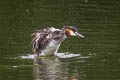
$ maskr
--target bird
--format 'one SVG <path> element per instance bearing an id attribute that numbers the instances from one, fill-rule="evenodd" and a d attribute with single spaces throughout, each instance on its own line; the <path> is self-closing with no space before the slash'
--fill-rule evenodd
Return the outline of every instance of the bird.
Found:
<path id="1" fill-rule="evenodd" d="M 31 42 L 32 44 L 32 52 L 37 56 L 44 55 L 42 56 L 46 55 L 49 55 L 56 54 L 62 42 L 67 38 L 73 36 L 75 36 L 83 38 L 85 37 L 83 35 L 79 33 L 77 28 L 73 26 L 63 26 L 63 28 L 59 29 L 57 29 L 53 27 L 48 27 L 43 29 L 37 30 L 33 33 L 32 34 L 33 37 Z"/>

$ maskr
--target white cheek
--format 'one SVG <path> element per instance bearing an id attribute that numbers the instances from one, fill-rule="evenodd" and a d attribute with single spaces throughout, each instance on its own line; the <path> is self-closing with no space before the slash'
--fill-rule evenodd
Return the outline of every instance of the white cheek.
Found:
<path id="1" fill-rule="evenodd" d="M 70 31 L 70 35 L 72 36 L 76 36 L 76 34 L 72 31 Z"/>

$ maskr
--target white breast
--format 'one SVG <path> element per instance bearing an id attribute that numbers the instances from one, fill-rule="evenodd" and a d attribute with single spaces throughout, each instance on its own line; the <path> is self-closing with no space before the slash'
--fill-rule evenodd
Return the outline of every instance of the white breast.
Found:
<path id="1" fill-rule="evenodd" d="M 41 51 L 41 55 L 51 55 L 57 53 L 58 50 L 61 43 L 59 43 L 54 40 L 52 40 L 45 49 Z"/>

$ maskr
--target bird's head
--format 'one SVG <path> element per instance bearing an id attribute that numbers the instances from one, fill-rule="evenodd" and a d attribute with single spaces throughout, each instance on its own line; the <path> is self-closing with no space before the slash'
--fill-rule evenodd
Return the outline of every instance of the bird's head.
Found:
<path id="1" fill-rule="evenodd" d="M 69 37 L 72 36 L 77 36 L 83 38 L 85 37 L 83 35 L 79 33 L 77 28 L 72 26 L 67 26 L 63 27 L 64 30 L 66 35 Z"/>

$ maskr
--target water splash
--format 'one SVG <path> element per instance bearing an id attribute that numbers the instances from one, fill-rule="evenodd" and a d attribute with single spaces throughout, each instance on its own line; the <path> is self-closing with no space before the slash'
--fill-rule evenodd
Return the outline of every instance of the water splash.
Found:
<path id="1" fill-rule="evenodd" d="M 20 58 L 25 59 L 34 59 L 35 57 L 35 55 L 34 54 L 30 54 L 25 56 L 20 56 Z"/>
<path id="2" fill-rule="evenodd" d="M 80 54 L 76 54 L 67 52 L 65 53 L 59 53 L 55 54 L 57 57 L 62 58 L 68 58 L 80 56 Z"/>
<path id="3" fill-rule="evenodd" d="M 80 54 L 76 54 L 67 52 L 63 53 L 56 53 L 55 56 L 57 56 L 59 58 L 70 58 L 80 56 Z M 25 56 L 20 56 L 20 58 L 25 59 L 34 59 L 35 57 L 35 55 L 34 54 L 30 54 Z"/>

